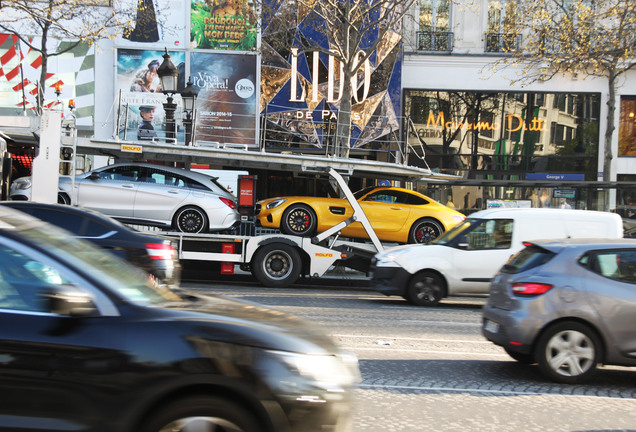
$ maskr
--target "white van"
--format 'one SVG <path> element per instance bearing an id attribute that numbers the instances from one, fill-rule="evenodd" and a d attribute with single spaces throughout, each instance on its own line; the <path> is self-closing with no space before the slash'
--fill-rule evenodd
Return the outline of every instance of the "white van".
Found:
<path id="1" fill-rule="evenodd" d="M 371 265 L 371 288 L 387 295 L 398 295 L 417 305 L 430 306 L 437 304 L 442 298 L 450 296 L 471 296 L 488 294 L 491 279 L 513 254 L 522 249 L 524 241 L 554 238 L 623 238 L 622 220 L 619 215 L 607 212 L 534 208 L 525 209 L 509 208 L 496 208 L 477 212 L 458 225 L 427 245 L 408 245 L 389 248 L 375 255 Z"/>

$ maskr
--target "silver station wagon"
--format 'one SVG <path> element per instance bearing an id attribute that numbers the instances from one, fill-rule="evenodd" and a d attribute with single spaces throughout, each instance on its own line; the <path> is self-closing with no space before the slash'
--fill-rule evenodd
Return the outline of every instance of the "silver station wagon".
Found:
<path id="1" fill-rule="evenodd" d="M 100 168 L 75 177 L 76 191 L 71 190 L 70 178 L 60 177 L 58 202 L 70 204 L 72 194 L 76 193 L 74 202 L 79 206 L 95 210 L 126 223 L 159 226 L 187 233 L 216 232 L 229 230 L 237 224 L 240 218 L 237 209 L 236 197 L 226 189 L 211 176 L 183 169 L 151 164 L 120 163 Z M 11 187 L 10 200 L 30 200 L 31 184 L 31 177 L 23 177 L 14 181 Z"/>

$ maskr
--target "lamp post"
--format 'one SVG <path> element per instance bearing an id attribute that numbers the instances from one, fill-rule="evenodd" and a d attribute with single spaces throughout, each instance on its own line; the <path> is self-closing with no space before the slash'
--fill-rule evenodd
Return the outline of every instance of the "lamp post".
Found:
<path id="1" fill-rule="evenodd" d="M 178 70 L 171 61 L 166 47 L 165 49 L 164 60 L 157 70 L 161 83 L 162 91 L 167 97 L 167 101 L 163 105 L 166 115 L 166 138 L 171 139 L 176 139 L 176 128 L 175 117 L 176 105 L 173 101 L 172 96 L 177 92 Z"/>
<path id="2" fill-rule="evenodd" d="M 191 145 L 192 136 L 193 128 L 194 110 L 196 105 L 196 100 L 198 92 L 193 86 L 190 78 L 187 83 L 185 89 L 181 93 L 182 98 L 184 106 L 184 110 L 186 115 L 186 119 L 184 120 L 185 130 L 185 146 Z"/>

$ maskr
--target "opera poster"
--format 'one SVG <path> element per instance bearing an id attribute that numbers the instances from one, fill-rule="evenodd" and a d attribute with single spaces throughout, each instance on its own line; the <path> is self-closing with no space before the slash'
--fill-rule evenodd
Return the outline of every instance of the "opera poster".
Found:
<path id="1" fill-rule="evenodd" d="M 162 92 L 157 70 L 163 61 L 165 51 L 149 50 L 119 49 L 117 53 L 117 66 L 116 87 L 119 97 L 118 111 L 119 135 L 121 139 L 136 140 L 166 139 L 166 120 L 163 105 L 167 98 Z M 170 53 L 172 63 L 179 69 L 178 83 L 178 92 L 182 91 L 185 87 L 185 51 L 171 51 Z M 173 98 L 178 107 L 175 116 L 177 127 L 177 142 L 184 142 L 184 132 L 181 122 L 182 114 L 180 94 L 175 94 Z"/>
<path id="2" fill-rule="evenodd" d="M 235 144 L 252 146 L 256 146 L 257 93 L 256 89 L 257 55 L 243 55 L 227 53 L 214 53 L 192 52 L 190 62 L 190 73 L 194 87 L 199 91 L 196 103 L 195 135 L 194 139 L 199 143 Z"/>
<path id="3" fill-rule="evenodd" d="M 252 51 L 256 50 L 257 34 L 257 18 L 254 8 L 254 4 L 248 0 L 191 0 L 191 27 L 190 42 L 192 48 L 240 51 Z"/>

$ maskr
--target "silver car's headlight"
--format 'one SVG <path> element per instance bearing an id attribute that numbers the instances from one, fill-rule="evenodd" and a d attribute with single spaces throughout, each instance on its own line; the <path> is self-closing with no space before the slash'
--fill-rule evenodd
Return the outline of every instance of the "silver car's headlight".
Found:
<path id="1" fill-rule="evenodd" d="M 344 386 L 356 384 L 360 381 L 360 375 L 357 357 L 352 354 L 341 354 L 337 356 L 331 355 L 312 355 L 269 350 L 268 353 L 272 354 L 288 366 L 290 370 L 314 382 L 327 386 L 331 385 L 338 386 Z"/>
<path id="2" fill-rule="evenodd" d="M 25 190 L 31 188 L 32 184 L 31 179 L 29 178 L 19 178 L 12 182 L 11 190 Z"/>
<path id="3" fill-rule="evenodd" d="M 268 209 L 272 209 L 277 207 L 284 203 L 287 199 L 283 198 L 279 199 L 277 199 L 272 201 L 266 205 L 267 210 Z"/>

